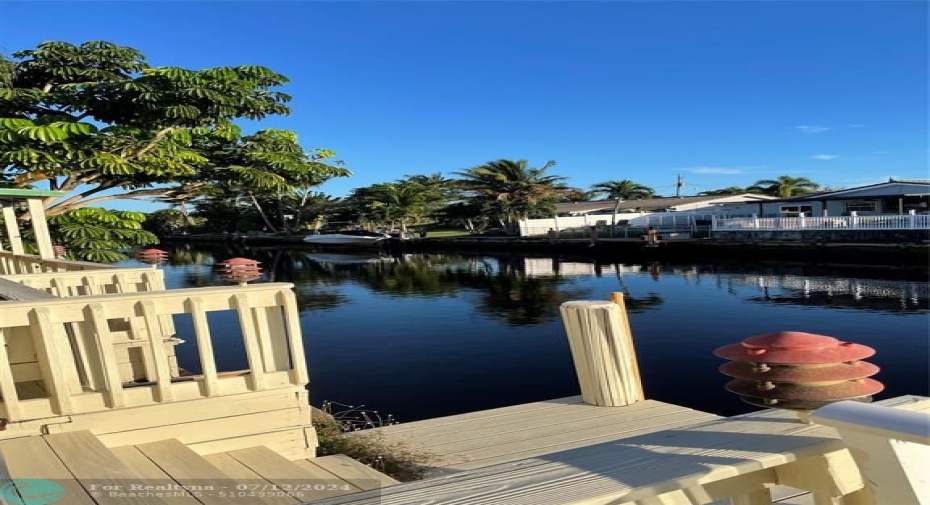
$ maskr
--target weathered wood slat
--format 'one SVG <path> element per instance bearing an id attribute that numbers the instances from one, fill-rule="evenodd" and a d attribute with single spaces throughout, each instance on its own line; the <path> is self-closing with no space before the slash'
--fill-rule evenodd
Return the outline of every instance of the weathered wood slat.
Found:
<path id="1" fill-rule="evenodd" d="M 9 478 L 14 479 L 44 479 L 53 480 L 62 486 L 69 505 L 95 505 L 93 500 L 41 437 L 26 437 L 10 440 L 0 441 L 0 452 L 5 460 Z"/>
<path id="2" fill-rule="evenodd" d="M 149 482 L 153 485 L 180 484 L 133 446 L 125 446 L 109 449 L 113 454 L 144 480 Z M 160 498 L 169 505 L 200 505 L 202 502 L 198 500 L 192 495 L 185 495 L 181 493 L 171 492 Z"/>
<path id="3" fill-rule="evenodd" d="M 285 489 L 297 489 L 292 495 L 305 502 L 337 496 L 360 491 L 360 489 L 330 472 L 319 468 L 303 468 L 266 447 L 254 447 L 228 452 L 230 456 L 271 482 Z"/>
<path id="4" fill-rule="evenodd" d="M 93 331 L 93 339 L 98 354 L 104 380 L 105 392 L 113 408 L 120 408 L 125 406 L 125 397 L 119 368 L 104 306 L 100 303 L 93 303 L 86 306 L 87 318 Z"/>
<path id="5" fill-rule="evenodd" d="M 551 440 L 543 439 L 538 443 L 526 442 L 497 449 L 492 448 L 476 451 L 443 456 L 444 470 L 469 470 L 516 461 L 532 457 L 543 457 L 548 454 L 587 447 L 593 445 L 621 441 L 626 438 L 637 437 L 645 434 L 669 430 L 687 429 L 703 422 L 710 422 L 721 418 L 707 414 L 699 415 L 695 414 L 694 417 L 679 417 L 669 416 L 666 424 L 653 424 L 637 429 L 626 427 L 613 428 L 609 427 L 592 430 L 584 435 L 555 437 Z"/>
<path id="6" fill-rule="evenodd" d="M 255 392 L 266 388 L 264 378 L 266 370 L 262 358 L 261 348 L 259 342 L 260 337 L 255 328 L 255 321 L 252 310 L 253 308 L 247 295 L 239 293 L 234 296 L 234 303 L 237 309 L 240 328 L 244 342 L 247 358 L 251 372 L 252 388 Z"/>
<path id="7" fill-rule="evenodd" d="M 155 378 L 149 376 L 149 380 L 155 380 L 160 402 L 169 402 L 173 400 L 173 390 L 171 386 L 171 380 L 170 367 L 166 351 L 160 323 L 153 300 L 142 300 L 139 304 L 148 334 L 148 350 L 154 363 Z"/>
<path id="8" fill-rule="evenodd" d="M 219 388 L 216 363 L 212 342 L 212 338 L 206 313 L 203 309 L 203 303 L 200 297 L 191 297 L 187 302 L 187 308 L 192 318 L 193 327 L 201 364 L 201 368 L 204 379 L 204 384 L 206 396 L 210 397 L 219 395 Z"/>
<path id="9" fill-rule="evenodd" d="M 306 469 L 316 466 L 336 475 L 363 490 L 375 489 L 400 483 L 399 481 L 347 456 L 340 454 L 314 458 L 309 460 L 303 460 L 295 461 L 296 464 Z"/>
<path id="10" fill-rule="evenodd" d="M 586 404 L 566 405 L 557 409 L 551 409 L 541 412 L 534 411 L 505 416 L 497 416 L 486 419 L 476 419 L 464 426 L 452 425 L 444 425 L 431 429 L 418 431 L 414 437 L 408 437 L 420 445 L 429 446 L 444 444 L 450 441 L 459 442 L 475 439 L 484 439 L 489 436 L 523 432 L 553 426 L 562 426 L 562 431 L 574 431 L 572 423 L 594 419 L 601 419 L 602 425 L 663 415 L 673 412 L 691 411 L 687 408 L 649 400 L 631 405 L 622 407 L 596 407 Z"/>
<path id="11" fill-rule="evenodd" d="M 57 297 L 43 290 L 41 290 L 2 278 L 0 278 L 0 300 L 17 300 L 21 301 L 55 299 Z"/>
<path id="12" fill-rule="evenodd" d="M 428 430 L 447 425 L 465 426 L 478 418 L 484 421 L 495 418 L 508 416 L 525 412 L 538 412 L 550 409 L 558 408 L 565 405 L 584 404 L 580 396 L 573 396 L 565 398 L 543 401 L 466 413 L 462 414 L 388 426 L 376 429 L 375 431 L 388 435 L 410 432 L 412 434 L 421 430 Z"/>
<path id="13" fill-rule="evenodd" d="M 632 502 L 778 466 L 844 448 L 835 431 L 821 426 L 801 424 L 791 412 L 765 412 L 760 414 L 741 416 L 678 430 L 669 430 L 461 473 L 387 488 L 377 493 L 365 492 L 352 496 L 321 501 L 319 505 L 352 504 L 407 505 L 413 503 L 472 505 L 530 505 L 599 504 Z M 903 397 L 882 402 L 886 405 L 915 410 L 930 411 L 930 399 Z"/>
<path id="14" fill-rule="evenodd" d="M 235 484 L 232 479 L 179 441 L 171 439 L 151 443 L 136 445 L 138 450 L 182 486 L 199 486 L 211 488 L 216 491 L 227 489 L 231 491 L 235 490 Z M 226 497 L 215 491 L 207 491 L 197 498 L 205 505 L 229 505 L 243 502 Z M 269 505 L 259 497 L 250 497 L 248 502 L 258 504 Z"/>
<path id="15" fill-rule="evenodd" d="M 9 357 L 7 352 L 8 338 L 9 330 L 0 328 L 0 396 L 2 396 L 2 402 L 5 408 L 7 418 L 14 421 L 21 420 L 23 412 L 20 406 L 16 383 L 13 376 Z"/>
<path id="16" fill-rule="evenodd" d="M 69 471 L 86 489 L 90 486 L 110 486 L 114 489 L 128 490 L 129 485 L 141 483 L 142 479 L 87 431 L 74 432 L 48 435 L 42 437 Z M 149 496 L 122 497 L 106 493 L 100 493 L 93 498 L 98 505 L 166 505 L 163 500 Z"/>
<path id="17" fill-rule="evenodd" d="M 62 348 L 67 344 L 67 338 L 62 329 L 51 322 L 51 313 L 49 307 L 41 306 L 33 309 L 30 313 L 31 330 L 39 359 L 38 363 L 43 375 L 46 389 L 49 393 L 52 401 L 57 408 L 59 414 L 69 414 L 74 412 L 74 406 L 71 395 L 71 388 L 75 385 L 80 385 L 69 349 Z"/>
<path id="18" fill-rule="evenodd" d="M 205 459 L 236 481 L 237 485 L 244 485 L 257 490 L 270 490 L 274 489 L 274 484 L 249 468 L 231 456 L 225 453 L 217 453 L 203 456 Z M 269 493 L 262 498 L 265 502 L 277 505 L 292 505 L 301 501 L 287 493 L 281 493 Z"/>
<path id="19" fill-rule="evenodd" d="M 301 333 L 298 307 L 293 289 L 286 289 L 278 292 L 275 299 L 278 305 L 284 308 L 283 314 L 290 354 L 292 384 L 304 386 L 309 380 L 306 358 Z"/>

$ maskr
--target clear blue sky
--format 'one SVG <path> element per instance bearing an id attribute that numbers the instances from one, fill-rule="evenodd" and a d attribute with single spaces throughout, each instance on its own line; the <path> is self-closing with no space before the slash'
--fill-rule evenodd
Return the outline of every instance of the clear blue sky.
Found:
<path id="1" fill-rule="evenodd" d="M 295 96 L 293 115 L 262 122 L 263 126 L 297 130 L 305 146 L 333 148 L 357 175 L 325 184 L 323 190 L 340 196 L 355 187 L 418 173 L 452 172 L 498 158 L 525 158 L 538 165 L 556 159 L 555 173 L 570 177 L 570 184 L 582 187 L 608 179 L 631 179 L 672 194 L 676 173 L 685 176 L 687 194 L 784 174 L 807 177 L 831 186 L 857 186 L 889 178 L 928 178 L 927 3 L 920 1 L 750 1 L 610 2 L 299 2 L 0 2 L 0 46 L 7 53 L 47 40 L 82 41 L 101 39 L 141 49 L 154 65 L 200 67 L 247 64 L 265 65 L 293 79 L 283 91 Z"/>

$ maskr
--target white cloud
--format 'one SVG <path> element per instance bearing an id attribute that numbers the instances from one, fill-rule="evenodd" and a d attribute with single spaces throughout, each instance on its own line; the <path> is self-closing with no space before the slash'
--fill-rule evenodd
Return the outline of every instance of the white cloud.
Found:
<path id="1" fill-rule="evenodd" d="M 840 157 L 838 156 L 840 155 L 826 154 L 817 154 L 819 155 L 814 155 L 810 157 L 811 159 L 828 161 L 829 160 L 834 160 Z"/>
<path id="2" fill-rule="evenodd" d="M 850 124 L 846 126 L 850 128 L 858 128 L 866 126 L 863 124 Z"/>
<path id="3" fill-rule="evenodd" d="M 703 166 L 696 167 L 689 167 L 678 169 L 684 171 L 701 174 L 716 174 L 723 175 L 742 174 L 746 172 L 744 169 L 738 168 Z"/>
<path id="4" fill-rule="evenodd" d="M 817 133 L 821 133 L 829 130 L 832 128 L 828 127 L 819 125 L 802 125 L 798 126 L 789 127 L 801 132 L 810 134 Z"/>

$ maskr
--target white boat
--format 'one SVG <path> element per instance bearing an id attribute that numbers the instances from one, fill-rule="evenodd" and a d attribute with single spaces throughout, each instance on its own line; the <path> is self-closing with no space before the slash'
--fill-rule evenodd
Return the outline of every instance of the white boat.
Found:
<path id="1" fill-rule="evenodd" d="M 391 237 L 383 233 L 371 232 L 363 230 L 352 230 L 350 231 L 342 231 L 334 233 L 315 234 L 304 237 L 303 241 L 310 244 L 340 246 L 357 246 L 374 245 Z"/>

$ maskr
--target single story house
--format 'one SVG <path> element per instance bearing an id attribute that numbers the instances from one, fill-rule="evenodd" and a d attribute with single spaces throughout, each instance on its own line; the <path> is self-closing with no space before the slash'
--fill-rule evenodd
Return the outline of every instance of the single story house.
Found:
<path id="1" fill-rule="evenodd" d="M 718 205 L 727 203 L 740 204 L 766 202 L 775 199 L 770 196 L 746 193 L 747 194 L 703 196 L 671 197 L 663 197 L 635 200 L 610 200 L 562 203 L 556 204 L 556 215 L 561 216 L 606 215 L 639 212 L 676 212 L 715 213 L 720 211 Z"/>
<path id="2" fill-rule="evenodd" d="M 907 214 L 912 210 L 919 214 L 927 214 L 930 210 L 930 180 L 891 180 L 887 182 L 853 188 L 808 194 L 787 198 L 758 201 L 751 205 L 727 203 L 718 204 L 719 213 L 732 216 L 745 216 L 754 214 L 760 217 L 796 217 L 802 215 L 810 217 L 823 216 L 849 216 L 853 212 L 861 216 L 887 214 Z"/>

